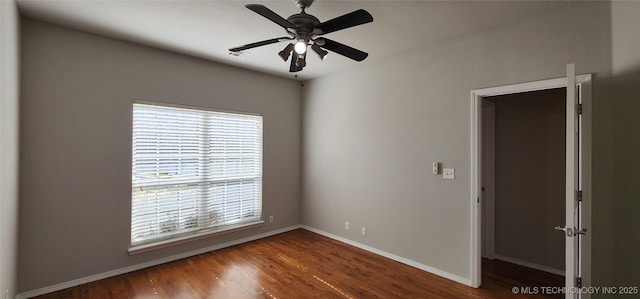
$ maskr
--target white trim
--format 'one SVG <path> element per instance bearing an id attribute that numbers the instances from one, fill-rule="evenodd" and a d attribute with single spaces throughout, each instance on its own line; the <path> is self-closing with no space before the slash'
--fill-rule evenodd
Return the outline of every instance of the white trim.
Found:
<path id="1" fill-rule="evenodd" d="M 414 261 L 397 255 L 393 254 L 353 241 L 349 239 L 332 234 L 321 230 L 304 225 L 302 225 L 301 228 L 350 245 L 396 261 L 410 266 L 445 278 L 466 285 L 471 286 L 471 282 L 469 279 L 434 268 Z"/>
<path id="2" fill-rule="evenodd" d="M 570 230 L 576 228 L 577 224 L 577 218 L 578 204 L 576 200 L 576 191 L 579 190 L 579 159 L 580 155 L 578 146 L 579 138 L 578 134 L 579 130 L 579 120 L 576 108 L 577 104 L 575 72 L 575 63 L 567 64 L 566 70 L 567 76 L 566 98 L 565 143 L 565 163 L 566 169 L 565 182 L 565 223 L 564 227 L 567 228 L 565 239 L 565 287 L 576 287 L 576 277 L 578 277 L 577 269 L 579 265 L 578 261 L 579 255 L 575 253 L 578 249 L 579 241 L 579 237 L 574 237 Z M 564 298 L 578 298 L 577 294 L 567 293 Z"/>
<path id="3" fill-rule="evenodd" d="M 509 85 L 471 90 L 472 100 L 476 97 L 487 97 L 510 94 L 517 93 L 522 93 L 532 91 L 549 90 L 547 89 L 564 88 L 567 84 L 567 77 L 562 77 L 560 78 L 550 79 L 532 82 L 521 83 Z M 587 74 L 585 75 L 580 75 L 576 76 L 576 82 L 579 84 L 591 80 L 591 74 Z"/>
<path id="4" fill-rule="evenodd" d="M 471 93 L 471 135 L 471 143 L 470 176 L 471 180 L 470 185 L 471 190 L 470 211 L 470 274 L 470 286 L 477 288 L 481 286 L 481 233 L 480 229 L 482 220 L 480 210 L 478 206 L 481 193 L 481 172 L 481 149 L 478 138 L 481 136 L 481 101 L 482 97 L 477 95 L 473 90 Z"/>
<path id="5" fill-rule="evenodd" d="M 57 291 L 87 283 L 115 276 L 146 268 L 181 259 L 209 252 L 237 245 L 290 231 L 301 228 L 300 224 L 279 229 L 261 234 L 227 242 L 196 250 L 183 253 L 130 266 L 109 271 L 57 284 L 42 288 L 21 293 L 16 296 L 17 299 L 29 298 Z"/>
<path id="6" fill-rule="evenodd" d="M 566 77 L 480 89 L 471 91 L 471 148 L 470 167 L 471 189 L 470 204 L 471 208 L 470 223 L 470 260 L 471 286 L 479 287 L 481 283 L 481 233 L 480 210 L 477 200 L 481 193 L 481 185 L 480 181 L 481 175 L 481 150 L 479 146 L 479 140 L 481 125 L 481 99 L 485 97 L 566 87 L 568 81 Z M 576 76 L 576 81 L 587 94 L 582 98 L 583 102 L 583 163 L 582 179 L 585 184 L 591 183 L 591 109 L 586 114 L 584 109 L 590 109 L 591 103 L 590 92 L 591 74 Z M 584 239 L 583 262 L 586 266 L 583 273 L 583 286 L 589 286 L 585 281 L 591 282 L 591 237 L 589 233 Z M 583 186 L 583 218 L 585 226 L 590 230 L 591 214 L 591 184 Z"/>
<path id="7" fill-rule="evenodd" d="M 263 116 L 262 113 L 243 111 L 223 109 L 199 106 L 180 104 L 171 102 L 166 102 L 153 100 L 139 99 L 134 99 L 132 104 L 140 104 L 145 105 L 165 107 L 169 107 L 190 110 L 201 110 L 218 113 L 224 113 L 239 114 L 255 116 Z"/>
<path id="8" fill-rule="evenodd" d="M 583 245 L 580 252 L 582 261 L 581 266 L 582 285 L 588 287 L 593 286 L 591 274 L 592 272 L 592 235 L 593 231 L 592 222 L 592 125 L 592 80 L 591 75 L 581 81 L 579 75 L 577 79 L 580 86 L 580 98 L 583 109 L 581 116 L 582 121 L 581 130 L 581 145 L 580 143 L 582 158 L 581 164 L 582 170 L 580 180 L 583 197 L 581 215 L 582 219 L 582 227 L 588 230 L 586 234 L 582 236 L 583 240 Z M 580 295 L 582 299 L 591 299 L 591 294 L 587 292 Z"/>
<path id="9" fill-rule="evenodd" d="M 564 270 L 551 267 L 530 262 L 522 260 L 515 258 L 508 257 L 496 254 L 495 259 L 507 262 L 525 267 L 534 269 L 554 274 L 562 276 L 566 275 Z"/>
<path id="10" fill-rule="evenodd" d="M 263 225 L 266 221 L 260 220 L 248 223 L 245 223 L 216 230 L 202 231 L 180 237 L 150 243 L 132 246 L 128 250 L 129 255 L 134 255 L 146 252 L 168 247 L 189 242 L 211 237 L 253 228 Z"/>

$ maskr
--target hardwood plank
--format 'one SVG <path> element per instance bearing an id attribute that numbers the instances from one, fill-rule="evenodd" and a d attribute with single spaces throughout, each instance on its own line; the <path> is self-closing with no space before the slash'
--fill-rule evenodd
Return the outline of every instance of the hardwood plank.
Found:
<path id="1" fill-rule="evenodd" d="M 562 277 L 498 261 L 483 261 L 483 284 L 481 288 L 475 289 L 308 231 L 301 229 L 282 234 L 121 275 L 37 297 L 50 299 L 63 298 L 263 298 L 273 299 L 280 298 L 539 298 L 555 298 L 551 296 L 513 294 L 511 288 L 515 286 L 554 286 L 563 284 Z"/>

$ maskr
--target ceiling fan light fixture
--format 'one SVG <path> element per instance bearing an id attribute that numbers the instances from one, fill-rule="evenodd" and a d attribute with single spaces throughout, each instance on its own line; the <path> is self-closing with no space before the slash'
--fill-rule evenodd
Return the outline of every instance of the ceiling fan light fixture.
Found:
<path id="1" fill-rule="evenodd" d="M 321 48 L 320 47 L 318 44 L 314 43 L 311 47 L 314 52 L 316 52 L 319 56 L 321 60 L 324 60 L 325 57 L 328 53 L 329 52 Z"/>
<path id="2" fill-rule="evenodd" d="M 306 62 L 305 55 L 298 55 L 297 61 L 296 62 L 296 66 L 301 67 L 299 68 L 304 68 L 306 66 Z"/>
<path id="3" fill-rule="evenodd" d="M 305 40 L 301 39 L 295 44 L 294 48 L 295 52 L 299 54 L 302 54 L 306 53 L 307 47 L 307 43 Z"/>
<path id="4" fill-rule="evenodd" d="M 293 43 L 289 43 L 283 50 L 278 53 L 279 56 L 285 61 L 287 61 L 290 56 L 292 51 L 294 47 L 294 45 Z"/>

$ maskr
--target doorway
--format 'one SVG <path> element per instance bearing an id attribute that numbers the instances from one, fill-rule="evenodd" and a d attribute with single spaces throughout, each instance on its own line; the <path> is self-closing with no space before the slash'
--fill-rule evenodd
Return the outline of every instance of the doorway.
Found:
<path id="1" fill-rule="evenodd" d="M 564 285 L 565 237 L 551 228 L 560 223 L 564 223 L 565 213 L 565 131 L 566 88 L 550 89 L 486 97 L 482 101 L 482 205 L 482 255 L 485 274 L 519 281 L 526 284 L 560 287 Z M 529 273 L 523 276 L 509 269 L 520 266 L 519 271 Z"/>
<path id="2" fill-rule="evenodd" d="M 572 288 L 579 286 L 591 286 L 591 234 L 586 233 L 591 224 L 591 81 L 591 75 L 575 76 L 573 64 L 567 66 L 567 77 L 474 90 L 471 93 L 471 194 L 470 202 L 471 218 L 470 282 L 473 287 L 481 286 L 482 268 L 482 229 L 483 225 L 481 197 L 483 172 L 482 157 L 482 103 L 484 99 L 493 96 L 562 88 L 566 88 L 566 139 L 565 224 L 555 228 L 563 231 L 565 236 L 565 287 Z M 577 294 L 565 294 L 567 298 L 575 298 Z M 589 298 L 588 293 L 582 298 Z"/>

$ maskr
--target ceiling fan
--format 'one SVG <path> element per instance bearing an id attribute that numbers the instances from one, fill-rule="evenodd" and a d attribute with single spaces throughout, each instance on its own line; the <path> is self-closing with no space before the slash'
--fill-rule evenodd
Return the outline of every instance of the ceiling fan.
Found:
<path id="1" fill-rule="evenodd" d="M 237 53 L 248 49 L 285 41 L 291 41 L 283 50 L 278 53 L 281 58 L 286 62 L 292 54 L 289 72 L 297 72 L 302 70 L 306 64 L 306 58 L 307 48 L 309 47 L 323 59 L 328 54 L 327 50 L 334 52 L 357 61 L 361 61 L 368 57 L 368 53 L 359 50 L 321 36 L 336 31 L 371 22 L 374 20 L 371 14 L 364 10 L 360 9 L 324 22 L 320 22 L 315 16 L 305 13 L 305 9 L 311 6 L 314 0 L 293 0 L 301 10 L 300 13 L 292 15 L 286 19 L 280 16 L 263 5 L 257 4 L 248 4 L 245 7 L 272 21 L 285 29 L 289 36 L 270 39 L 249 44 L 229 49 L 230 53 Z"/>

